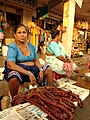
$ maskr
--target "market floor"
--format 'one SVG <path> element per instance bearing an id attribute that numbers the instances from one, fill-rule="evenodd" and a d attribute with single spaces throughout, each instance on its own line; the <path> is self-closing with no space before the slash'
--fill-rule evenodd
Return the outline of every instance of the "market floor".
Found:
<path id="1" fill-rule="evenodd" d="M 80 107 L 77 108 L 75 113 L 74 114 L 74 119 L 72 120 L 90 120 L 90 94 L 84 101 L 84 109 L 78 108 Z M 90 55 L 86 54 L 85 53 L 83 57 L 75 58 L 73 58 L 73 60 L 77 65 L 81 67 L 82 70 L 79 72 L 83 72 L 87 67 L 87 65 L 88 59 Z M 8 94 L 8 89 L 7 82 L 3 81 L 0 81 L 0 96 L 3 96 Z M 6 57 L 0 56 L 0 67 L 4 67 L 4 63 L 6 59 Z M 44 58 L 43 54 L 42 56 L 41 54 L 40 57 Z"/>

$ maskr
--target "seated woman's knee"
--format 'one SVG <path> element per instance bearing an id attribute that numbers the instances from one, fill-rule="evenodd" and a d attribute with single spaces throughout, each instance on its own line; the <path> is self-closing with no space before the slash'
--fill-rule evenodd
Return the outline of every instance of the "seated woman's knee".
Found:
<path id="1" fill-rule="evenodd" d="M 47 68 L 47 72 L 49 72 L 47 73 L 52 72 L 52 70 L 50 66 Z"/>
<path id="2" fill-rule="evenodd" d="M 13 85 L 18 84 L 20 84 L 20 82 L 17 78 L 13 78 L 9 80 L 8 83 L 13 83 Z"/>

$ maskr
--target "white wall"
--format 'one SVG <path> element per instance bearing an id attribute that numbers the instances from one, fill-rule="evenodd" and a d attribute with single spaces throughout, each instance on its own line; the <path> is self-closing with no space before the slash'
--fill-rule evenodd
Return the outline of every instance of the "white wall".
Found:
<path id="1" fill-rule="evenodd" d="M 23 24 L 28 25 L 28 22 L 32 21 L 32 16 L 36 17 L 36 12 L 34 11 L 29 10 L 25 9 L 23 9 Z"/>
<path id="2" fill-rule="evenodd" d="M 26 25 L 28 25 L 28 22 L 32 21 L 32 16 L 36 17 L 36 11 L 31 9 L 32 8 L 28 9 L 24 7 L 20 9 L 22 9 L 21 20 L 21 22 Z M 5 7 L 4 7 L 0 5 L 0 9 L 4 11 L 9 12 L 15 14 L 17 14 L 16 9 L 11 7 L 7 7 L 6 6 L 6 10 Z M 20 14 L 19 13 L 19 15 L 20 15 Z"/>

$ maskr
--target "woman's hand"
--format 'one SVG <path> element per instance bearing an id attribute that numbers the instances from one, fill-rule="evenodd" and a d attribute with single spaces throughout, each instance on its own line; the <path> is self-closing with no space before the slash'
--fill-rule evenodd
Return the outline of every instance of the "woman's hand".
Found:
<path id="1" fill-rule="evenodd" d="M 66 59 L 69 60 L 69 56 L 66 56 Z"/>
<path id="2" fill-rule="evenodd" d="M 39 78 L 40 83 L 43 79 L 43 71 L 40 70 L 39 74 L 38 78 L 39 76 Z"/>
<path id="3" fill-rule="evenodd" d="M 36 79 L 33 73 L 31 71 L 29 77 L 30 78 L 30 82 L 32 86 L 36 85 Z"/>
<path id="4" fill-rule="evenodd" d="M 70 56 L 66 56 L 67 62 L 69 62 L 70 64 L 71 60 L 69 57 Z"/>

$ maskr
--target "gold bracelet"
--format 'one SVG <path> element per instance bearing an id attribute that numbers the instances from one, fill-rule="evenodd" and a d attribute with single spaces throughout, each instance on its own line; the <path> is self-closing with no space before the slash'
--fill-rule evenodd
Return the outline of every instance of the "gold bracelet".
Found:
<path id="1" fill-rule="evenodd" d="M 41 71 L 43 71 L 42 67 L 40 70 Z"/>
<path id="2" fill-rule="evenodd" d="M 27 73 L 27 74 L 29 77 L 31 73 L 30 72 L 29 70 Z"/>

